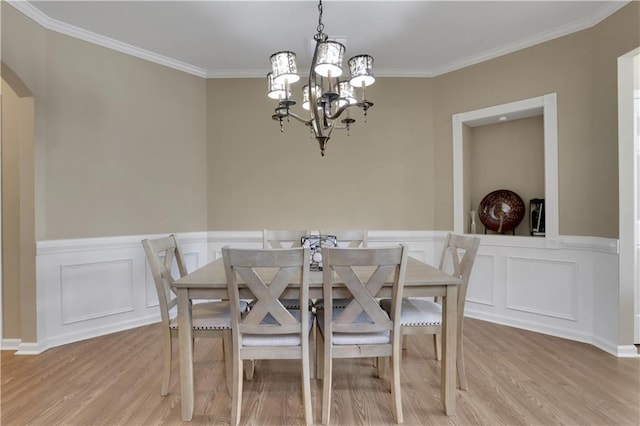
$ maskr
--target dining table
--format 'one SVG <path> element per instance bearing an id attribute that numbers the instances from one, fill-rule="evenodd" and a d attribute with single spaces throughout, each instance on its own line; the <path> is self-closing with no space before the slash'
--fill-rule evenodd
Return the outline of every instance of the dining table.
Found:
<path id="1" fill-rule="evenodd" d="M 441 399 L 445 414 L 449 416 L 455 413 L 457 373 L 456 366 L 458 306 L 458 287 L 462 284 L 462 280 L 417 259 L 409 257 L 405 276 L 404 297 L 442 297 L 443 314 L 441 376 Z M 192 301 L 204 299 L 228 299 L 227 283 L 223 258 L 218 258 L 172 283 L 172 288 L 177 294 L 178 308 L 181 409 L 183 421 L 189 421 L 193 418 L 194 404 L 194 382 L 192 332 Z M 323 280 L 322 271 L 311 271 L 309 278 L 309 297 L 313 299 L 322 298 L 322 286 Z M 334 297 L 350 297 L 338 280 L 334 285 Z M 382 290 L 381 296 L 391 297 L 391 281 Z M 243 293 L 240 283 L 240 297 L 252 298 L 251 293 Z"/>

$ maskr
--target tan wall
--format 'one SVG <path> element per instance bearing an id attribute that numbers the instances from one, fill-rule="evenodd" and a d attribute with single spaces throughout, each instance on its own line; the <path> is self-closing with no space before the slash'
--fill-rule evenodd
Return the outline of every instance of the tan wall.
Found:
<path id="1" fill-rule="evenodd" d="M 589 64 L 591 59 L 591 37 L 589 31 L 584 31 L 438 77 L 435 84 L 436 97 L 435 108 L 437 178 L 442 182 L 437 203 L 443 207 L 438 210 L 437 225 L 438 229 L 452 229 L 453 199 L 448 195 L 452 189 L 452 136 L 451 115 L 455 114 L 534 97 L 554 92 L 558 93 L 560 234 L 573 235 L 593 235 L 585 232 L 594 221 L 601 222 L 600 218 L 586 216 L 575 218 L 576 210 L 581 211 L 580 199 L 584 196 L 589 197 L 593 195 L 583 186 L 578 188 L 568 187 L 568 175 L 572 175 L 583 167 L 583 157 L 588 157 L 591 113 L 589 101 L 592 81 Z M 502 153 L 496 153 L 496 162 L 507 162 L 511 159 Z M 617 235 L 617 229 L 610 228 L 608 237 Z M 595 176 L 583 176 L 589 180 L 596 180 Z"/>
<path id="2" fill-rule="evenodd" d="M 7 338 L 21 338 L 23 342 L 37 342 L 36 325 L 35 227 L 34 210 L 34 101 L 30 93 L 14 73 L 3 64 L 2 69 L 2 147 L 2 302 L 3 326 L 2 337 Z"/>
<path id="3" fill-rule="evenodd" d="M 36 99 L 36 163 L 37 239 L 51 239 L 176 231 L 311 227 L 366 227 L 372 229 L 452 229 L 452 185 L 451 114 L 551 93 L 558 92 L 560 185 L 560 234 L 617 237 L 617 177 L 615 111 L 615 58 L 638 44 L 638 2 L 634 2 L 593 28 L 432 79 L 380 78 L 369 94 L 375 105 L 366 126 L 357 122 L 349 137 L 338 133 L 330 142 L 324 160 L 303 126 L 292 122 L 282 135 L 270 117 L 272 106 L 266 98 L 263 79 L 204 80 L 42 29 L 9 6 L 3 5 L 3 56 L 35 93 Z"/>
<path id="4" fill-rule="evenodd" d="M 285 132 L 280 134 L 279 125 L 270 118 L 275 104 L 266 97 L 264 80 L 260 79 L 208 80 L 208 105 L 209 205 L 208 230 L 226 230 L 351 228 L 386 229 L 433 229 L 433 203 L 435 183 L 433 179 L 432 98 L 432 79 L 379 78 L 367 95 L 376 104 L 369 112 L 367 124 L 363 123 L 361 111 L 355 111 L 351 116 L 357 120 L 348 137 L 345 132 L 336 130 L 323 159 L 316 141 L 311 139 L 307 127 L 297 122 L 285 123 Z"/>
<path id="5" fill-rule="evenodd" d="M 42 240 L 170 232 L 202 231 L 206 228 L 206 83 L 203 79 L 49 31 L 45 35 L 46 54 L 44 67 L 36 74 L 30 67 L 33 62 L 30 52 L 16 47 L 24 36 L 27 40 L 38 38 L 31 33 L 38 31 L 27 18 L 9 6 L 3 5 L 3 58 L 22 76 L 23 71 L 29 80 L 25 79 L 39 101 L 38 115 L 44 120 L 37 122 L 36 147 L 40 174 L 37 186 L 39 215 L 37 238 Z M 12 46 L 4 50 L 4 44 Z"/>
<path id="6" fill-rule="evenodd" d="M 436 190 L 436 229 L 449 229 L 453 228 L 452 171 L 452 139 L 451 114 L 459 113 L 556 92 L 558 96 L 559 220 L 559 234 L 618 237 L 617 208 L 617 175 L 616 68 L 616 58 L 640 44 L 640 2 L 632 2 L 594 28 L 570 35 L 435 78 L 434 84 L 435 168 L 439 184 Z"/>
<path id="7" fill-rule="evenodd" d="M 597 232 L 602 228 L 609 230 L 606 236 L 618 237 L 619 215 L 615 206 L 619 205 L 618 176 L 618 89 L 617 85 L 618 57 L 640 46 L 640 3 L 636 0 L 593 28 L 594 54 L 592 59 L 593 77 L 591 105 L 592 106 L 591 139 L 593 151 L 581 172 L 602 177 L 596 182 L 585 182 L 580 175 L 575 177 L 574 185 L 589 185 L 590 200 L 585 199 L 584 211 L 589 211 L 600 221 L 585 226 L 585 231 L 593 235 L 601 235 Z"/>
<path id="8" fill-rule="evenodd" d="M 9 114 L 9 107 L 17 97 L 2 79 L 2 109 L 3 113 L 2 122 L 2 227 L 2 268 L 3 338 L 15 338 L 20 336 L 20 291 L 19 282 L 20 278 L 19 269 L 20 254 L 18 249 L 19 245 L 19 184 L 19 147 L 14 143 L 9 143 L 8 137 L 11 132 L 11 123 L 6 120 L 12 117 Z"/>

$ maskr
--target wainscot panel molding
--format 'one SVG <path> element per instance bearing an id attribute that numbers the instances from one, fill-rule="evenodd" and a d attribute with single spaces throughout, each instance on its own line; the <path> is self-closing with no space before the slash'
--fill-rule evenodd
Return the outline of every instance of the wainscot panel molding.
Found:
<path id="1" fill-rule="evenodd" d="M 19 354 L 39 353 L 49 348 L 98 336 L 158 322 L 160 318 L 154 284 L 141 243 L 142 239 L 162 237 L 167 234 L 44 241 L 37 242 L 37 343 L 19 343 L 16 348 Z M 189 271 L 194 270 L 206 263 L 207 232 L 178 234 Z"/>
<path id="2" fill-rule="evenodd" d="M 577 321 L 577 303 L 578 299 L 577 276 L 577 263 L 573 261 L 563 261 L 547 259 L 507 256 L 507 308 L 552 317 L 574 321 Z"/>
<path id="3" fill-rule="evenodd" d="M 482 241 L 470 280 L 465 315 L 475 318 L 591 344 L 616 356 L 639 356 L 624 345 L 618 345 L 618 240 L 597 237 L 559 236 L 557 247 L 548 247 L 543 238 L 482 234 Z M 492 266 L 488 260 L 484 256 L 493 256 Z M 493 286 L 486 284 L 493 279 Z"/>
<path id="4" fill-rule="evenodd" d="M 62 324 L 65 325 L 132 311 L 135 309 L 134 304 L 133 271 L 131 258 L 124 260 L 61 266 L 61 300 Z"/>
<path id="5" fill-rule="evenodd" d="M 543 238 L 481 234 L 482 241 L 470 282 L 466 311 L 467 316 L 547 334 L 588 343 L 616 356 L 637 356 L 634 346 L 618 345 L 618 241 L 607 238 L 560 236 L 557 248 L 548 248 Z M 37 304 L 38 342 L 24 343 L 14 339 L 3 339 L 2 349 L 15 349 L 22 354 L 40 353 L 48 348 L 160 321 L 155 288 L 141 243 L 141 239 L 161 237 L 167 234 L 48 241 L 37 242 Z M 262 246 L 262 230 L 254 231 L 215 231 L 177 234 L 185 254 L 188 271 L 193 270 L 219 257 L 223 246 L 258 248 Z M 405 243 L 409 245 L 411 256 L 434 265 L 438 264 L 446 231 L 369 231 L 368 241 L 371 247 Z"/>
<path id="6" fill-rule="evenodd" d="M 493 307 L 495 304 L 494 296 L 495 292 L 495 274 L 497 262 L 496 256 L 492 254 L 487 254 L 477 253 L 472 272 L 473 286 L 470 285 L 467 291 L 467 302 L 472 302 L 476 304 L 481 304 Z"/>

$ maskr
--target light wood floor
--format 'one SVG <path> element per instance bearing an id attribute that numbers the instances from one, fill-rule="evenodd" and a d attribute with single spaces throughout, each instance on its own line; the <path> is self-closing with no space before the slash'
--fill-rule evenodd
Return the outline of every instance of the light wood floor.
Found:
<path id="1" fill-rule="evenodd" d="M 616 359 L 592 346 L 475 320 L 465 320 L 465 343 L 469 391 L 458 391 L 456 416 L 447 417 L 443 414 L 439 397 L 439 363 L 434 360 L 431 340 L 426 336 L 411 336 L 408 350 L 404 352 L 402 377 L 404 416 L 406 425 L 454 424 L 462 425 L 640 425 L 640 359 Z M 160 397 L 160 326 L 153 325 L 51 349 L 38 356 L 17 356 L 2 350 L 0 425 L 152 425 L 180 423 L 179 370 L 176 355 L 169 397 Z M 302 424 L 303 417 L 298 365 L 289 361 L 262 361 L 257 363 L 254 381 L 244 383 L 242 424 L 281 425 Z M 338 360 L 334 374 L 332 425 L 380 424 L 393 424 L 388 382 L 376 378 L 370 360 Z M 224 384 L 221 344 L 219 340 L 197 340 L 195 355 L 196 397 L 193 424 L 227 424 L 230 416 L 230 400 Z M 315 421 L 320 421 L 321 381 L 312 381 Z"/>

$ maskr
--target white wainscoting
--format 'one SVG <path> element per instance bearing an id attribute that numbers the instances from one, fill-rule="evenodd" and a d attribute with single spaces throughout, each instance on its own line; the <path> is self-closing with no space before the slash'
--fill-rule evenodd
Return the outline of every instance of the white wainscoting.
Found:
<path id="1" fill-rule="evenodd" d="M 160 319 L 154 282 L 141 243 L 142 238 L 157 238 L 161 235 L 143 235 L 70 240 L 40 241 L 37 245 L 37 308 L 38 344 L 19 343 L 16 348 L 19 354 L 38 353 L 49 348 L 106 334 L 156 322 Z M 179 234 L 188 269 L 193 270 L 206 263 L 207 233 L 201 232 Z M 7 346 L 3 340 L 3 350 Z"/>
<path id="2" fill-rule="evenodd" d="M 560 237 L 558 248 L 547 248 L 543 238 L 491 235 L 481 235 L 482 241 L 470 282 L 466 311 L 467 316 L 592 344 L 616 356 L 634 356 L 634 347 L 618 346 L 618 240 L 587 237 Z M 3 349 L 17 349 L 19 354 L 38 353 L 55 346 L 86 339 L 159 321 L 155 289 L 140 241 L 157 235 L 143 235 L 71 240 L 39 241 L 37 247 L 38 343 L 3 340 Z M 188 268 L 191 271 L 220 256 L 223 246 L 255 248 L 262 245 L 262 231 L 206 232 L 178 234 L 183 247 Z M 446 232 L 440 231 L 369 231 L 369 246 L 382 246 L 403 242 L 409 244 L 411 256 L 437 266 Z"/>

